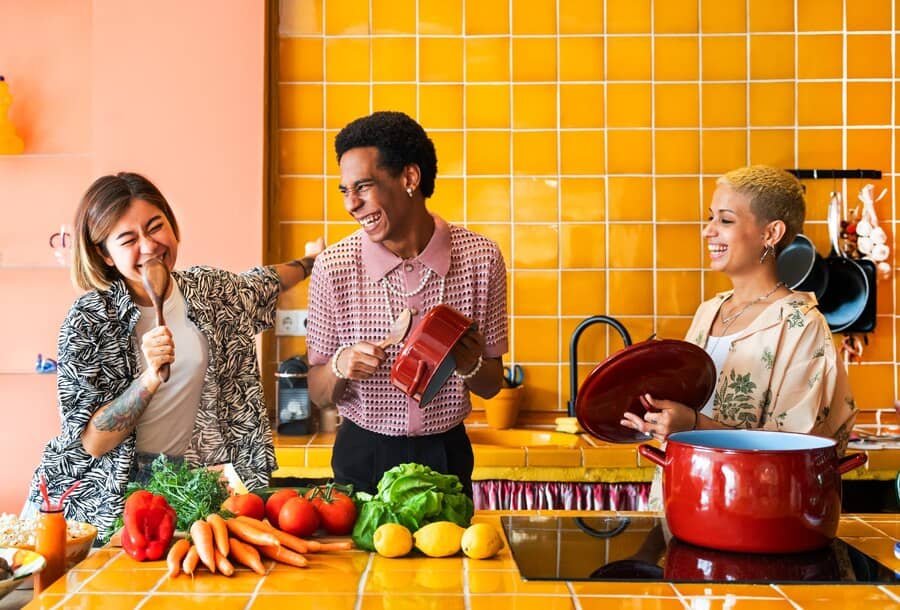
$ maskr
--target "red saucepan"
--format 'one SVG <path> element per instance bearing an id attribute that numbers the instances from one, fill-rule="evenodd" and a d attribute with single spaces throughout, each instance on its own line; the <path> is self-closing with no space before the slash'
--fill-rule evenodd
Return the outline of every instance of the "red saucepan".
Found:
<path id="1" fill-rule="evenodd" d="M 663 468 L 663 496 L 666 519 L 672 534 L 685 542 L 714 549 L 757 553 L 790 553 L 814 550 L 825 546 L 835 537 L 841 510 L 841 475 L 865 463 L 868 457 L 863 452 L 838 459 L 835 440 L 812 435 L 760 430 L 703 430 L 676 433 L 669 436 L 665 452 L 650 445 L 640 445 L 639 453 Z"/>
<path id="2" fill-rule="evenodd" d="M 447 304 L 440 304 L 425 314 L 410 334 L 391 369 L 391 382 L 407 395 L 419 401 L 419 406 L 424 407 L 438 392 L 456 368 L 456 363 L 450 350 L 469 328 L 474 326 L 474 322 Z"/>

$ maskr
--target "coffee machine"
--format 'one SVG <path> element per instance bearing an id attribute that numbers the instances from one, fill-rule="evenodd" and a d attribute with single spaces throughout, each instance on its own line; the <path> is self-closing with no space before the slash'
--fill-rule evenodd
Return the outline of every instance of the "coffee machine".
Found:
<path id="1" fill-rule="evenodd" d="M 312 433 L 312 413 L 308 390 L 308 375 L 309 367 L 305 358 L 301 356 L 294 356 L 287 359 L 280 364 L 276 373 L 277 383 L 277 429 L 279 434 L 288 435 L 304 435 Z"/>

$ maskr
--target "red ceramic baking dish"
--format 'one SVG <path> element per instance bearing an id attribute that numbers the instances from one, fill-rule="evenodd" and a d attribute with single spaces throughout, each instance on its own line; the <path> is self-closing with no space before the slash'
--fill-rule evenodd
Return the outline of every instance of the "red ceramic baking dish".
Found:
<path id="1" fill-rule="evenodd" d="M 423 407 L 434 397 L 456 368 L 455 360 L 451 353 L 451 349 L 467 330 L 475 326 L 473 321 L 449 305 L 440 304 L 425 314 L 417 325 L 413 328 L 391 370 L 391 382 L 407 395 L 419 401 L 419 406 Z"/>

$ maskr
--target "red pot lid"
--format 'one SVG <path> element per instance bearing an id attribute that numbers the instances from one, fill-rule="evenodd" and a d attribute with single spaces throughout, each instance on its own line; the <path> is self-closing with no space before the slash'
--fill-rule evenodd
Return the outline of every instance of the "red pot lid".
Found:
<path id="1" fill-rule="evenodd" d="M 578 421 L 587 432 L 604 441 L 620 443 L 644 442 L 648 437 L 635 430 L 623 426 L 619 423 L 627 411 L 642 417 L 646 412 L 638 397 L 648 393 L 655 398 L 671 400 L 699 409 L 705 405 L 715 387 L 716 375 L 714 362 L 703 349 L 686 341 L 666 339 L 645 341 L 626 348 L 610 356 L 596 367 L 586 378 L 577 393 L 575 408 Z"/>

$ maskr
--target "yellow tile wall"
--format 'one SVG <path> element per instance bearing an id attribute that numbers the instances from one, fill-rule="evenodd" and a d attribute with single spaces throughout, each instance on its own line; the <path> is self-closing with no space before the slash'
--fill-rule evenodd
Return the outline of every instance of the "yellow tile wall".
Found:
<path id="1" fill-rule="evenodd" d="M 419 120 L 436 142 L 440 170 L 431 207 L 449 221 L 466 225 L 499 241 L 510 270 L 511 351 L 505 360 L 524 366 L 530 411 L 563 411 L 569 396 L 568 340 L 576 324 L 591 313 L 620 317 L 637 341 L 651 334 L 680 338 L 700 301 L 729 286 L 726 278 L 703 270 L 707 262 L 700 231 L 717 175 L 750 162 L 786 167 L 880 169 L 890 193 L 876 207 L 884 226 L 893 239 L 896 139 L 894 124 L 897 69 L 892 60 L 898 6 L 887 0 L 596 0 L 281 0 L 279 52 L 279 198 L 268 230 L 282 257 L 296 256 L 304 239 L 322 233 L 330 244 L 354 231 L 337 195 L 338 168 L 332 150 L 333 135 L 349 120 L 376 110 L 403 110 Z M 895 278 L 879 281 L 878 322 L 860 366 L 849 367 L 859 405 L 869 409 L 889 407 L 898 393 Z M 807 232 L 826 253 L 825 206 L 830 190 L 839 189 L 853 206 L 862 181 L 807 181 L 809 200 Z M 581 375 L 622 343 L 602 328 L 584 333 L 580 354 Z M 266 357 L 268 373 L 279 360 L 305 349 L 303 338 L 280 338 Z M 303 290 L 289 297 L 289 307 L 306 307 Z"/>

